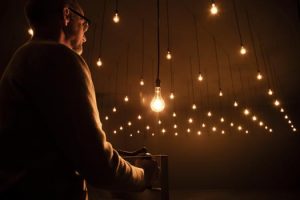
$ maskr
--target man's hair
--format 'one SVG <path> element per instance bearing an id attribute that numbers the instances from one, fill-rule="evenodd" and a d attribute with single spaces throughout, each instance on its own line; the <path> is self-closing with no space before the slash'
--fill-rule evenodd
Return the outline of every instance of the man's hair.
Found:
<path id="1" fill-rule="evenodd" d="M 63 9 L 65 6 L 69 6 L 74 8 L 78 8 L 79 4 L 78 4 L 77 0 L 28 0 L 25 6 L 25 13 L 27 20 L 29 24 L 32 28 L 36 29 L 42 26 L 46 26 L 49 22 L 53 22 L 53 20 L 63 19 Z"/>

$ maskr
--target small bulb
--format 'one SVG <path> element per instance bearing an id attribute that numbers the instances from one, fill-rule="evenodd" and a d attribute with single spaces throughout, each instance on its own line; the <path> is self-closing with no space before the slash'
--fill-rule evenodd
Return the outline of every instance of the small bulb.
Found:
<path id="1" fill-rule="evenodd" d="M 122 130 L 123 130 L 123 127 L 121 125 L 119 129 Z"/>
<path id="2" fill-rule="evenodd" d="M 245 55 L 247 52 L 246 48 L 243 46 L 241 46 L 240 50 L 240 54 L 243 55 Z"/>
<path id="3" fill-rule="evenodd" d="M 127 102 L 129 101 L 129 97 L 127 95 L 124 97 L 124 101 Z"/>
<path id="4" fill-rule="evenodd" d="M 256 76 L 257 80 L 261 80 L 263 77 L 259 71 L 257 74 L 257 78 Z"/>
<path id="5" fill-rule="evenodd" d="M 220 132 L 223 134 L 225 134 L 225 131 L 223 130 Z"/>
<path id="6" fill-rule="evenodd" d="M 282 109 L 281 107 L 280 112 L 282 112 L 283 114 L 284 110 L 283 107 Z"/>
<path id="7" fill-rule="evenodd" d="M 197 131 L 197 134 L 200 135 L 202 134 L 201 131 Z"/>
<path id="8" fill-rule="evenodd" d="M 177 128 L 177 124 L 174 124 L 173 127 L 175 130 Z"/>
<path id="9" fill-rule="evenodd" d="M 259 123 L 259 126 L 263 126 L 264 124 L 261 120 Z"/>
<path id="10" fill-rule="evenodd" d="M 238 105 L 237 101 L 234 101 L 234 105 L 233 103 L 234 107 L 238 107 Z"/>
<path id="11" fill-rule="evenodd" d="M 30 28 L 28 29 L 28 33 L 32 38 L 34 36 L 34 32 L 32 28 Z"/>
<path id="12" fill-rule="evenodd" d="M 114 14 L 113 20 L 116 24 L 117 23 L 121 20 L 120 19 L 117 12 Z"/>
<path id="13" fill-rule="evenodd" d="M 207 114 L 208 117 L 211 117 L 212 115 L 213 114 L 209 111 Z"/>
<path id="14" fill-rule="evenodd" d="M 244 111 L 244 115 L 246 115 L 246 116 L 250 114 L 250 111 L 246 108 Z"/>
<path id="15" fill-rule="evenodd" d="M 171 60 L 172 56 L 169 50 L 166 55 L 166 59 Z"/>
<path id="16" fill-rule="evenodd" d="M 274 102 L 274 104 L 275 106 L 279 106 L 280 104 L 280 102 L 276 99 Z"/>
<path id="17" fill-rule="evenodd" d="M 295 128 L 293 128 L 293 131 L 296 132 L 298 130 Z"/>
<path id="18" fill-rule="evenodd" d="M 291 125 L 291 128 L 294 128 L 294 125 Z"/>
<path id="19" fill-rule="evenodd" d="M 214 4 L 216 3 L 212 3 L 210 11 L 212 15 L 216 15 L 218 13 L 218 9 L 216 5 Z"/>
<path id="20" fill-rule="evenodd" d="M 112 111 L 115 112 L 117 111 L 116 107 L 113 107 Z"/>
<path id="21" fill-rule="evenodd" d="M 137 130 L 138 135 L 140 132 L 140 130 Z"/>
<path id="22" fill-rule="evenodd" d="M 163 128 L 161 132 L 164 133 L 167 131 Z"/>
<path id="23" fill-rule="evenodd" d="M 244 132 L 247 134 L 250 132 L 247 130 Z"/>
<path id="24" fill-rule="evenodd" d="M 220 119 L 220 123 L 221 121 L 223 123 L 225 120 L 222 116 Z"/>
<path id="25" fill-rule="evenodd" d="M 150 105 L 151 109 L 155 112 L 161 112 L 165 107 L 165 103 L 161 95 L 161 88 L 159 87 L 155 87 L 155 94 L 152 100 Z"/>
<path id="26" fill-rule="evenodd" d="M 197 108 L 196 104 L 193 104 L 192 107 L 193 110 L 196 110 Z"/>
<path id="27" fill-rule="evenodd" d="M 175 112 L 173 112 L 172 116 L 175 117 L 177 116 Z"/>
<path id="28" fill-rule="evenodd" d="M 98 67 L 101 67 L 102 66 L 102 62 L 100 57 L 99 57 L 96 64 L 97 64 Z"/>
<path id="29" fill-rule="evenodd" d="M 231 121 L 230 126 L 233 127 L 234 125 L 233 121 L 232 123 Z"/>
<path id="30" fill-rule="evenodd" d="M 141 114 L 140 116 L 139 114 L 137 118 L 139 119 L 137 120 L 139 120 L 143 119 L 142 118 Z"/>
<path id="31" fill-rule="evenodd" d="M 206 126 L 206 124 L 204 123 L 202 123 L 202 127 L 205 128 Z"/>
<path id="32" fill-rule="evenodd" d="M 115 134 L 118 132 L 115 130 L 112 132 Z"/>
<path id="33" fill-rule="evenodd" d="M 198 81 L 203 81 L 203 77 L 201 73 L 199 73 L 198 77 Z"/>
<path id="34" fill-rule="evenodd" d="M 158 120 L 158 124 L 162 124 L 162 121 L 160 120 Z"/>
<path id="35" fill-rule="evenodd" d="M 242 126 L 238 126 L 238 130 L 241 131 L 243 129 Z"/>
<path id="36" fill-rule="evenodd" d="M 189 118 L 188 122 L 191 123 L 193 123 L 193 119 L 191 118 Z"/>
<path id="37" fill-rule="evenodd" d="M 174 99 L 175 97 L 172 91 L 169 97 L 170 99 Z"/>
<path id="38" fill-rule="evenodd" d="M 128 125 L 129 126 L 133 125 L 132 124 L 129 120 Z"/>
<path id="39" fill-rule="evenodd" d="M 273 95 L 273 92 L 270 88 L 268 91 L 268 95 L 271 96 Z"/>
<path id="40" fill-rule="evenodd" d="M 284 115 L 286 116 L 283 118 L 288 119 L 288 115 Z"/>
<path id="41" fill-rule="evenodd" d="M 220 88 L 219 95 L 221 98 L 223 95 L 223 93 L 221 89 Z"/>
<path id="42" fill-rule="evenodd" d="M 144 81 L 142 77 L 140 81 L 140 86 L 144 86 Z"/>
<path id="43" fill-rule="evenodd" d="M 214 131 L 215 133 L 217 129 L 214 125 L 212 128 L 213 133 Z"/>
<path id="44" fill-rule="evenodd" d="M 176 132 L 173 134 L 176 136 L 178 136 L 178 133 Z"/>
<path id="45" fill-rule="evenodd" d="M 149 130 L 150 128 L 150 126 L 148 124 L 146 127 L 146 130 Z"/>
<path id="46" fill-rule="evenodd" d="M 190 128 L 188 128 L 187 131 L 189 134 L 191 132 Z"/>
<path id="47" fill-rule="evenodd" d="M 266 131 L 268 128 L 268 126 L 265 126 Z"/>
<path id="48" fill-rule="evenodd" d="M 130 134 L 130 137 L 133 137 L 133 134 Z"/>
<path id="49" fill-rule="evenodd" d="M 290 125 L 292 123 L 290 119 L 288 122 Z"/>
<path id="50" fill-rule="evenodd" d="M 255 117 L 254 115 L 252 118 L 253 121 L 256 121 L 257 119 L 256 115 Z"/>
<path id="51" fill-rule="evenodd" d="M 110 118 L 107 116 L 105 116 L 105 120 L 108 120 Z"/>
<path id="52" fill-rule="evenodd" d="M 153 136 L 155 136 L 155 133 L 150 134 Z"/>
<path id="53" fill-rule="evenodd" d="M 269 132 L 273 132 L 273 130 L 271 129 L 269 129 Z"/>

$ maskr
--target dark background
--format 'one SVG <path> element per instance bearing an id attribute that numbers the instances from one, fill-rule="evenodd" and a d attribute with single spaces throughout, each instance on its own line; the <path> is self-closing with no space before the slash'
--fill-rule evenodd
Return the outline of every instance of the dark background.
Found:
<path id="1" fill-rule="evenodd" d="M 145 145 L 155 154 L 169 154 L 170 187 L 175 189 L 192 188 L 198 189 L 211 188 L 262 188 L 299 189 L 300 171 L 300 140 L 299 131 L 293 132 L 283 115 L 287 114 L 295 127 L 299 129 L 299 88 L 300 50 L 299 46 L 300 24 L 298 0 L 236 0 L 242 36 L 249 52 L 245 57 L 239 56 L 239 39 L 231 0 L 215 1 L 220 7 L 220 14 L 214 17 L 209 14 L 210 1 L 202 0 L 169 0 L 170 45 L 173 56 L 175 107 L 168 98 L 170 90 L 170 66 L 165 57 L 167 46 L 166 0 L 161 0 L 161 24 L 160 33 L 162 93 L 167 105 L 165 111 L 159 116 L 150 111 L 149 103 L 154 90 L 154 82 L 157 65 L 156 14 L 156 0 L 119 0 L 119 12 L 121 19 L 120 24 L 113 24 L 112 18 L 116 1 L 106 0 L 104 20 L 102 25 L 104 1 L 88 0 L 80 0 L 86 14 L 93 22 L 88 33 L 83 57 L 87 60 L 91 70 L 97 94 L 98 102 L 104 129 L 109 139 L 116 148 L 132 150 Z M 26 33 L 28 28 L 23 12 L 24 0 L 2 1 L 0 16 L 1 37 L 0 76 L 4 70 L 15 50 L 31 37 Z M 200 84 L 196 80 L 198 69 L 198 62 L 193 15 L 197 18 L 198 26 L 199 44 L 202 72 L 206 81 Z M 273 131 L 272 133 L 260 127 L 242 114 L 242 107 L 247 107 L 268 125 Z M 255 79 L 257 66 L 249 28 L 247 22 L 246 9 L 249 13 L 259 65 L 264 78 L 260 83 Z M 235 90 L 241 105 L 237 110 L 232 107 L 233 91 L 226 54 L 231 58 Z M 218 97 L 218 74 L 212 35 L 216 38 L 220 66 L 221 84 L 224 94 L 222 98 Z M 144 19 L 144 77 L 146 85 L 142 87 L 138 85 L 141 74 L 142 56 L 142 19 Z M 260 47 L 261 45 L 270 59 L 270 66 L 275 71 L 273 76 L 267 73 Z M 175 108 L 177 113 L 178 136 L 174 136 L 172 112 Z M 274 96 L 270 97 L 266 94 L 267 86 L 267 76 L 273 83 Z M 285 110 L 284 114 L 271 104 L 275 98 L 279 99 Z M 101 52 L 104 66 L 99 69 L 94 63 Z M 192 86 L 190 74 L 190 56 L 192 60 L 194 81 Z M 192 111 L 192 92 L 198 107 L 197 111 Z M 131 100 L 124 104 L 123 99 L 127 92 Z M 207 118 L 205 114 L 210 109 L 213 113 L 213 118 Z M 191 115 L 195 120 L 191 126 L 186 121 Z M 237 131 L 236 124 L 243 125 L 243 131 Z M 218 126 L 217 132 L 211 132 L 211 126 Z M 218 119 L 225 116 L 225 123 L 221 124 Z M 112 113 L 112 106 L 117 106 L 117 113 Z M 235 124 L 234 129 L 228 125 L 232 120 Z M 208 128 L 199 128 L 204 121 Z M 128 78 L 126 74 L 127 57 L 128 55 Z M 202 130 L 202 136 L 197 135 L 197 129 Z M 157 124 L 158 118 L 162 120 L 162 125 Z M 149 131 L 145 130 L 146 124 L 151 127 Z M 136 119 L 139 114 L 144 118 L 141 120 Z M 163 128 L 167 130 L 164 134 L 159 131 Z M 132 122 L 132 127 L 127 126 L 128 121 Z M 241 69 L 241 80 L 237 69 Z M 124 127 L 124 131 L 119 131 L 120 126 Z M 145 97 L 145 102 L 141 102 L 141 97 Z M 188 127 L 193 131 L 186 133 Z M 227 132 L 221 135 L 221 129 Z M 249 130 L 249 134 L 245 134 L 245 129 Z M 118 130 L 117 134 L 113 134 L 113 130 Z M 105 120 L 105 116 L 109 116 L 109 120 Z M 118 81 L 115 73 L 118 72 Z M 118 71 L 116 66 L 119 62 Z"/>

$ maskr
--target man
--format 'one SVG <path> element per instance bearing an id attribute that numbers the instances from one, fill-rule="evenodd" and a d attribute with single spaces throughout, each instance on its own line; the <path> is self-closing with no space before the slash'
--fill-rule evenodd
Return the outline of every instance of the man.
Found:
<path id="1" fill-rule="evenodd" d="M 157 166 L 156 162 L 147 160 L 140 162 L 139 168 L 131 165 L 119 156 L 110 143 L 106 141 L 106 136 L 102 129 L 96 102 L 95 91 L 88 66 L 80 55 L 83 50 L 83 43 L 87 40 L 84 35 L 88 28 L 88 21 L 76 0 L 29 0 L 26 6 L 25 11 L 29 24 L 34 29 L 34 35 L 32 39 L 17 50 L 5 71 L 0 83 L 0 199 L 84 199 L 84 179 L 94 187 L 120 191 L 143 191 L 150 183 Z"/>

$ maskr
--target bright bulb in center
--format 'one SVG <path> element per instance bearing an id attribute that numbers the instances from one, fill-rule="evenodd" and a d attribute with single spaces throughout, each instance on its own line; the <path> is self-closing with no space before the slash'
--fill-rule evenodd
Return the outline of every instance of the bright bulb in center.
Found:
<path id="1" fill-rule="evenodd" d="M 155 94 L 150 104 L 151 109 L 155 112 L 161 112 L 165 107 L 165 103 L 161 95 L 161 88 L 159 87 L 155 87 Z"/>

